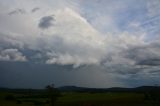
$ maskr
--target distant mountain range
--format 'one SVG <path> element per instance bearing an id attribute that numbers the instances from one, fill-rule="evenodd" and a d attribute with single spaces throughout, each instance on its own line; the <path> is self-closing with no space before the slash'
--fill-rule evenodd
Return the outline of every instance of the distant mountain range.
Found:
<path id="1" fill-rule="evenodd" d="M 57 89 L 64 92 L 142 92 L 155 91 L 159 91 L 160 93 L 160 86 L 142 86 L 134 88 L 126 88 L 120 87 L 104 88 L 88 88 L 84 87 L 70 86 L 64 86 L 62 87 L 58 87 Z M 10 90 L 14 91 L 18 91 L 16 90 L 20 91 L 24 91 L 29 89 L 16 89 L 2 88 L 1 86 L 0 91 L 7 91 L 5 90 L 10 91 Z M 36 91 L 42 91 L 45 89 L 31 89 L 29 90 Z"/>
<path id="2" fill-rule="evenodd" d="M 70 92 L 72 91 L 75 92 L 73 91 L 78 92 L 134 92 L 149 91 L 160 91 L 160 86 L 142 86 L 134 88 L 124 88 L 120 87 L 106 88 L 87 88 L 83 87 L 71 86 L 65 86 L 57 88 L 61 91 Z"/>

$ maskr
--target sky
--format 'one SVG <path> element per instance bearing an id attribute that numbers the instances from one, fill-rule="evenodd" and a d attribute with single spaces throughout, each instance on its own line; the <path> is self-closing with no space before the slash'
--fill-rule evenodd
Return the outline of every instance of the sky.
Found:
<path id="1" fill-rule="evenodd" d="M 54 83 L 57 87 L 62 86 L 71 85 L 85 87 L 103 88 L 116 87 L 134 87 L 146 85 L 160 85 L 160 0 L 1 0 L 0 3 L 0 87 L 17 88 L 44 88 L 46 85 Z"/>

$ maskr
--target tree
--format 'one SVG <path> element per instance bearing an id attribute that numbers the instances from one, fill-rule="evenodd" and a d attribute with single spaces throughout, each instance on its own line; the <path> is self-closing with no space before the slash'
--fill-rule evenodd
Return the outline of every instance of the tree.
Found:
<path id="1" fill-rule="evenodd" d="M 60 94 L 59 90 L 54 87 L 54 84 L 46 86 L 47 91 L 48 93 L 48 97 L 50 101 L 51 105 L 52 106 L 54 106 L 55 102 L 60 95 Z"/>

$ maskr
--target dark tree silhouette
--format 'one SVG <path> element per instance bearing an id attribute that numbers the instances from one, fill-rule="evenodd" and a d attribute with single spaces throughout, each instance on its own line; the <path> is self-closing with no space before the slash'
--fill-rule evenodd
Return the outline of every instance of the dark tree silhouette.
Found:
<path id="1" fill-rule="evenodd" d="M 48 97 L 50 101 L 51 105 L 52 106 L 56 105 L 55 104 L 55 102 L 60 95 L 60 94 L 59 90 L 54 87 L 54 84 L 46 86 L 47 91 L 48 93 Z"/>

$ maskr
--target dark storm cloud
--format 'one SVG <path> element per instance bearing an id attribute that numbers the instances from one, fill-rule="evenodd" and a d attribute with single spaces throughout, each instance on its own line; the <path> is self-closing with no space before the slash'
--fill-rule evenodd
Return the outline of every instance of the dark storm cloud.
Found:
<path id="1" fill-rule="evenodd" d="M 124 52 L 123 53 L 124 57 L 134 60 L 136 65 L 152 65 L 150 66 L 155 65 L 160 65 L 160 56 L 159 51 L 160 53 L 160 48 L 159 43 L 154 43 L 156 42 L 152 43 L 151 43 L 147 45 L 143 45 L 139 46 L 131 47 L 127 50 Z"/>
<path id="2" fill-rule="evenodd" d="M 30 11 L 33 13 L 41 9 L 38 7 L 34 8 Z"/>
<path id="3" fill-rule="evenodd" d="M 31 87 L 32 88 L 44 88 L 46 85 L 54 83 L 56 86 L 69 85 L 85 86 L 92 87 L 101 86 L 105 87 L 107 85 L 113 84 L 113 85 L 117 82 L 113 83 L 111 82 L 115 80 L 111 78 L 110 79 L 110 75 L 106 74 L 105 75 L 103 71 L 99 71 L 99 67 L 95 66 L 88 66 L 82 67 L 79 69 L 73 69 L 72 66 L 68 65 L 62 65 L 64 66 L 58 65 L 51 65 L 41 64 L 37 64 L 30 62 L 24 62 L 26 63 L 18 62 L 0 62 L 0 72 L 1 72 L 0 77 L 0 84 L 2 87 L 27 88 Z M 120 83 L 119 81 L 117 84 Z M 98 77 L 98 81 L 97 79 Z"/>
<path id="4" fill-rule="evenodd" d="M 68 74 L 68 70 L 69 70 L 73 67 L 69 66 L 62 66 L 64 67 L 57 65 L 51 65 L 39 64 L 35 64 L 31 62 L 16 62 L 0 61 L 0 81 L 0 86 L 3 87 L 10 87 L 17 88 L 15 87 L 26 88 L 32 87 L 30 88 L 44 88 L 46 85 L 54 83 L 59 86 L 59 85 L 64 84 L 69 81 L 66 79 L 69 77 L 65 76 Z M 71 78 L 68 79 L 72 80 Z"/>
<path id="5" fill-rule="evenodd" d="M 119 65 L 118 64 L 114 65 L 106 66 L 106 72 L 110 73 L 114 74 L 113 73 L 117 75 L 124 75 L 128 76 L 131 75 L 135 75 L 139 73 L 140 72 L 142 72 L 140 71 L 144 68 L 143 67 L 139 67 L 132 65 L 127 65 L 121 64 Z"/>
<path id="6" fill-rule="evenodd" d="M 39 28 L 43 29 L 47 29 L 52 26 L 53 26 L 53 21 L 55 21 L 54 17 L 53 16 L 53 15 L 49 16 L 46 16 L 41 18 L 39 24 L 38 23 Z"/>
<path id="7" fill-rule="evenodd" d="M 27 12 L 23 9 L 16 9 L 8 13 L 10 15 L 21 14 L 25 14 Z"/>
<path id="8" fill-rule="evenodd" d="M 142 65 L 155 66 L 160 66 L 160 59 L 148 59 L 141 61 L 136 64 Z"/>
<path id="9" fill-rule="evenodd" d="M 142 75 L 147 77 L 148 76 L 157 76 L 155 75 L 151 75 L 152 71 L 153 71 L 154 74 L 158 73 L 157 75 L 159 75 L 160 59 L 160 43 L 158 41 L 159 41 L 157 38 L 157 41 L 150 42 L 150 43 L 138 45 L 139 46 L 128 45 L 128 48 L 124 50 L 119 49 L 121 48 L 118 49 L 122 51 L 120 52 L 119 52 L 118 56 L 114 55 L 114 53 L 107 55 L 110 57 L 105 59 L 106 70 L 107 72 L 116 74 L 121 76 L 121 75 L 126 77 L 131 78 L 131 76 L 137 75 L 137 77 L 140 77 Z M 116 62 L 119 61 L 121 62 Z"/>

